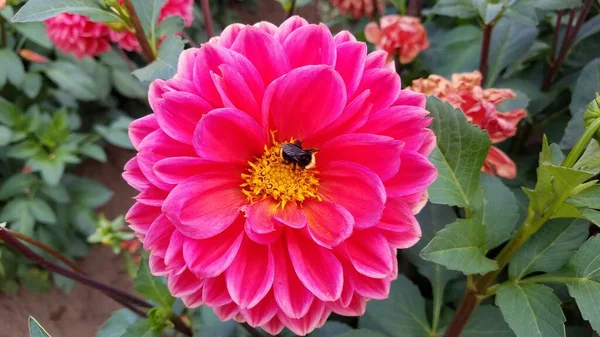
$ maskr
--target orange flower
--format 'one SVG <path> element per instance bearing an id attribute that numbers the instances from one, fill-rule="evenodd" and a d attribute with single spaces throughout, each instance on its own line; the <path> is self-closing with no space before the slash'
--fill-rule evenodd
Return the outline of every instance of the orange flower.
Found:
<path id="1" fill-rule="evenodd" d="M 375 8 L 373 0 L 331 0 L 331 3 L 341 11 L 339 12 L 350 14 L 353 18 L 358 19 L 364 16 L 373 17 L 374 12 Z"/>
<path id="2" fill-rule="evenodd" d="M 481 88 L 482 76 L 477 70 L 471 73 L 454 74 L 450 81 L 438 75 L 431 75 L 427 78 L 416 79 L 412 82 L 412 86 L 407 89 L 435 96 L 462 110 L 469 121 L 487 131 L 490 138 L 494 144 L 501 142 L 515 135 L 517 123 L 528 114 L 523 108 L 504 113 L 497 110 L 497 106 L 507 99 L 511 99 L 517 97 L 511 89 L 485 89 Z M 492 146 L 487 157 L 482 170 L 487 173 L 511 179 L 516 177 L 516 164 L 504 153 L 496 147 Z"/>
<path id="3" fill-rule="evenodd" d="M 7 0 L 0 0 L 0 10 L 1 10 L 5 8 L 7 4 Z"/>
<path id="4" fill-rule="evenodd" d="M 39 54 L 31 50 L 27 49 L 22 49 L 18 51 L 19 55 L 24 59 L 34 63 L 45 63 L 49 60 L 44 56 Z"/>
<path id="5" fill-rule="evenodd" d="M 380 20 L 380 26 L 373 22 L 369 23 L 365 28 L 365 36 L 368 41 L 376 45 L 377 49 L 381 49 L 387 51 L 390 58 L 397 53 L 399 54 L 400 63 L 405 64 L 412 62 L 419 53 L 429 47 L 429 42 L 427 39 L 427 33 L 419 18 L 409 16 L 393 15 L 385 15 Z"/>

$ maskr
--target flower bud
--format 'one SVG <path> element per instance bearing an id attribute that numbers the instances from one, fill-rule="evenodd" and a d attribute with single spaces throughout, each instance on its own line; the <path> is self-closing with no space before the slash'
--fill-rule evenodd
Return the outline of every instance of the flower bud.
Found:
<path id="1" fill-rule="evenodd" d="M 44 56 L 39 54 L 31 50 L 27 49 L 22 49 L 18 51 L 18 52 L 21 57 L 26 60 L 35 63 L 45 63 L 49 60 Z"/>

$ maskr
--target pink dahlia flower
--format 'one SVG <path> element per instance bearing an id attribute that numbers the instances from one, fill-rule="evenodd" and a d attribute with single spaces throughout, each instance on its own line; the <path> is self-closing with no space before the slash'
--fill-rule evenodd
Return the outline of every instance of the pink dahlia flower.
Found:
<path id="1" fill-rule="evenodd" d="M 107 52 L 110 48 L 108 37 L 109 29 L 105 24 L 90 21 L 87 17 L 76 14 L 63 13 L 45 21 L 48 36 L 58 49 L 65 53 L 69 53 L 80 59 L 87 56 L 95 56 Z"/>
<path id="2" fill-rule="evenodd" d="M 454 74 L 450 81 L 438 75 L 431 75 L 425 79 L 421 78 L 413 81 L 412 86 L 407 89 L 426 94 L 435 96 L 462 110 L 469 121 L 487 131 L 490 138 L 494 144 L 501 142 L 515 135 L 518 123 L 527 115 L 526 109 L 518 109 L 508 112 L 501 112 L 497 110 L 497 106 L 507 99 L 511 99 L 517 97 L 511 89 L 485 89 L 481 88 L 482 77 L 480 72 Z M 492 145 L 481 171 L 494 175 L 498 175 L 505 178 L 512 179 L 516 177 L 517 171 L 516 164 L 503 152 L 498 148 Z"/>
<path id="3" fill-rule="evenodd" d="M 159 14 L 159 23 L 168 17 L 171 16 L 177 15 L 182 17 L 186 26 L 190 26 L 193 20 L 193 6 L 194 0 L 168 0 L 163 6 Z M 129 51 L 140 53 L 141 51 L 141 47 L 133 32 L 126 30 L 111 30 L 109 34 L 110 40 L 114 43 L 118 44 L 120 48 Z M 120 0 L 122 6 L 122 0 Z"/>
<path id="4" fill-rule="evenodd" d="M 412 16 L 390 15 L 381 17 L 379 26 L 376 22 L 369 23 L 365 28 L 365 36 L 368 41 L 376 45 L 377 49 L 385 50 L 389 54 L 390 58 L 397 54 L 399 55 L 400 63 L 405 64 L 412 62 L 417 56 L 422 51 L 429 47 L 429 42 L 427 38 L 427 32 L 420 19 Z"/>
<path id="5" fill-rule="evenodd" d="M 301 336 L 324 324 L 331 312 L 347 315 L 363 315 L 368 300 L 387 298 L 391 281 L 398 276 L 396 250 L 411 247 L 422 234 L 414 215 L 423 206 L 426 190 L 438 174 L 427 158 L 435 143 L 423 95 L 400 89 L 400 80 L 390 64 L 386 64 L 387 54 L 379 50 L 367 55 L 367 47 L 345 31 L 333 36 L 325 25 L 310 25 L 302 18 L 292 17 L 278 27 L 264 22 L 253 26 L 233 25 L 226 28 L 221 36 L 200 47 L 183 51 L 174 79 L 156 81 L 150 86 L 149 100 L 154 113 L 132 122 L 129 135 L 138 153 L 125 167 L 124 178 L 140 192 L 126 219 L 150 253 L 150 270 L 156 275 L 165 275 L 171 293 L 190 307 L 209 305 L 222 320 L 235 319 L 276 334 L 285 326 Z M 301 147 L 318 149 L 318 153 L 305 152 L 314 166 L 283 160 L 282 146 L 290 147 L 295 140 L 302 140 Z"/>
<path id="6" fill-rule="evenodd" d="M 373 17 L 375 6 L 374 1 L 370 0 L 331 0 L 331 3 L 336 7 L 343 13 L 350 14 L 353 18 L 358 19 L 364 16 Z"/>

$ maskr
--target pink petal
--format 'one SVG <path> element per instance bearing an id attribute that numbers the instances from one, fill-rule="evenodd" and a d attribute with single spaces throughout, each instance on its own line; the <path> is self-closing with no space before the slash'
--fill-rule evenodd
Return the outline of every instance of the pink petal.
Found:
<path id="1" fill-rule="evenodd" d="M 203 284 L 203 280 L 198 279 L 195 275 L 188 270 L 187 270 L 182 273 L 178 274 L 172 274 L 167 278 L 168 282 L 168 286 L 170 291 L 172 295 L 176 297 L 180 297 L 192 294 L 201 290 Z"/>
<path id="2" fill-rule="evenodd" d="M 270 116 L 277 131 L 276 135 L 280 141 L 289 141 L 292 137 L 303 140 L 320 129 L 325 127 L 340 115 L 346 103 L 345 86 L 341 77 L 333 68 L 325 66 L 306 66 L 292 71 L 271 83 L 266 91 L 262 109 L 264 115 Z M 327 97 L 326 101 L 322 97 Z"/>
<path id="3" fill-rule="evenodd" d="M 340 44 L 336 44 L 337 56 L 335 67 L 336 71 L 341 75 L 346 85 L 347 95 L 351 97 L 356 90 L 362 77 L 364 68 L 367 49 L 366 44 L 361 42 L 347 42 Z"/>
<path id="4" fill-rule="evenodd" d="M 274 275 L 274 265 L 272 253 L 267 246 L 258 244 L 245 238 L 236 257 L 226 273 L 227 288 L 232 299 L 241 309 L 252 308 L 256 306 L 268 293 L 273 283 Z"/>
<path id="5" fill-rule="evenodd" d="M 374 172 L 363 166 L 352 162 L 335 161 L 329 163 L 325 166 L 319 167 L 320 175 L 320 182 L 319 191 L 322 197 L 326 200 L 339 204 L 347 209 L 353 215 L 355 222 L 355 228 L 361 229 L 373 226 L 379 221 L 384 208 L 386 197 L 385 190 L 380 178 Z"/>
<path id="6" fill-rule="evenodd" d="M 264 85 L 259 73 L 246 57 L 232 50 L 213 44 L 204 44 L 197 52 L 196 61 L 194 65 L 193 78 L 193 82 L 198 91 L 207 102 L 215 108 L 222 106 L 222 100 L 214 84 L 211 73 L 221 76 L 220 66 L 225 65 L 231 66 L 240 74 L 255 97 L 263 97 Z"/>
<path id="7" fill-rule="evenodd" d="M 241 178 L 226 173 L 210 172 L 192 177 L 177 185 L 171 192 L 165 201 L 162 208 L 164 212 L 178 229 L 188 237 L 198 239 L 210 238 L 224 231 L 237 217 L 240 212 L 239 210 L 245 201 L 245 197 L 239 186 Z"/>
<path id="8" fill-rule="evenodd" d="M 366 312 L 367 299 L 359 294 L 354 294 L 350 303 L 345 306 L 341 305 L 339 301 L 334 302 L 328 305 L 334 312 L 340 315 L 347 316 L 361 316 Z"/>
<path id="9" fill-rule="evenodd" d="M 388 53 L 382 50 L 378 50 L 368 54 L 366 57 L 365 64 L 365 70 L 377 68 L 384 68 L 387 60 L 388 54 Z"/>
<path id="10" fill-rule="evenodd" d="M 279 29 L 274 36 L 282 45 L 284 42 L 291 33 L 301 27 L 308 25 L 308 22 L 304 19 L 298 16 L 293 16 L 284 21 L 279 27 Z"/>
<path id="11" fill-rule="evenodd" d="M 426 134 L 425 139 L 419 150 L 418 148 L 418 152 L 423 155 L 427 157 L 432 153 L 436 145 L 436 137 L 433 131 L 429 129 L 428 128 L 425 132 Z"/>
<path id="12" fill-rule="evenodd" d="M 349 161 L 359 164 L 370 169 L 378 175 L 384 181 L 396 175 L 400 167 L 400 155 L 404 146 L 403 142 L 395 140 L 390 137 L 364 133 L 348 134 L 339 136 L 329 141 L 319 148 L 319 152 L 317 156 L 319 163 L 324 164 L 329 162 L 338 160 Z"/>
<path id="13" fill-rule="evenodd" d="M 392 260 L 396 257 L 391 255 L 389 246 L 383 234 L 376 228 L 369 229 L 355 232 L 344 244 L 349 256 L 351 262 L 358 272 L 368 277 L 381 279 L 388 276 L 392 271 Z"/>
<path id="14" fill-rule="evenodd" d="M 232 319 L 237 315 L 239 314 L 239 308 L 237 304 L 232 302 L 222 306 L 218 307 L 214 307 L 213 309 L 218 318 L 222 321 L 227 321 Z"/>
<path id="15" fill-rule="evenodd" d="M 126 164 L 124 168 L 124 172 L 122 176 L 128 184 L 134 188 L 139 191 L 149 187 L 151 185 L 148 180 L 143 174 L 137 162 L 137 157 L 133 157 L 133 158 L 129 160 Z"/>
<path id="16" fill-rule="evenodd" d="M 261 29 L 271 35 L 275 35 L 276 33 L 279 29 L 278 27 L 271 23 L 266 21 L 262 21 L 254 24 L 253 26 Z"/>
<path id="17" fill-rule="evenodd" d="M 264 84 L 267 85 L 277 78 L 288 72 L 291 68 L 290 63 L 283 47 L 275 38 L 266 32 L 259 28 L 251 27 L 246 27 L 239 35 L 236 40 L 231 49 L 240 53 L 247 57 L 257 69 L 262 77 Z"/>
<path id="18" fill-rule="evenodd" d="M 367 102 L 368 97 L 370 94 L 370 90 L 366 90 L 357 96 L 347 105 L 338 118 L 334 121 L 326 128 L 322 129 L 312 136 L 306 139 L 305 143 L 311 146 L 316 146 L 320 147 L 322 144 L 338 135 L 352 132 L 362 127 L 367 121 L 370 111 L 372 105 Z"/>
<path id="19" fill-rule="evenodd" d="M 237 23 L 233 23 L 235 24 L 228 25 L 219 36 L 219 44 L 224 47 L 229 48 L 233 45 L 239 35 L 246 27 L 245 25 Z"/>
<path id="20" fill-rule="evenodd" d="M 425 190 L 437 177 L 437 170 L 427 158 L 417 152 L 406 150 L 402 152 L 400 169 L 397 175 L 384 183 L 389 196 L 399 196 L 406 195 Z"/>
<path id="21" fill-rule="evenodd" d="M 353 270 L 346 270 L 352 273 L 352 277 L 355 289 L 358 294 L 367 298 L 372 299 L 376 299 L 383 300 L 388 298 L 391 284 L 390 278 L 377 279 L 368 277 L 360 274 Z"/>
<path id="22" fill-rule="evenodd" d="M 268 333 L 274 336 L 280 334 L 284 327 L 284 324 L 280 321 L 278 317 L 277 316 L 272 318 L 269 322 L 263 325 L 262 328 Z"/>
<path id="23" fill-rule="evenodd" d="M 323 24 L 311 25 L 299 28 L 291 33 L 288 38 L 284 41 L 283 46 L 288 57 L 292 68 L 296 68 L 307 65 L 327 65 L 334 66 L 336 59 L 336 50 L 331 33 L 327 26 Z"/>
<path id="24" fill-rule="evenodd" d="M 252 326 L 261 326 L 267 323 L 273 319 L 278 312 L 278 308 L 273 295 L 273 292 L 269 292 L 261 302 L 254 307 L 250 309 L 241 309 L 240 312 L 246 321 Z"/>
<path id="25" fill-rule="evenodd" d="M 362 79 L 356 92 L 359 93 L 367 89 L 371 91 L 368 102 L 373 104 L 372 111 L 375 112 L 388 107 L 396 100 L 400 93 L 400 79 L 397 73 L 387 69 L 378 68 L 374 69 L 365 70 Z"/>
<path id="26" fill-rule="evenodd" d="M 215 307 L 222 306 L 232 302 L 232 300 L 227 290 L 227 286 L 224 273 L 216 277 L 207 279 L 202 290 L 202 296 L 203 300 L 208 306 Z"/>
<path id="27" fill-rule="evenodd" d="M 126 214 L 125 219 L 130 224 L 130 228 L 131 228 L 137 233 L 146 234 L 150 226 L 161 213 L 160 208 L 156 207 L 149 206 L 139 203 L 135 203 Z"/>
<path id="28" fill-rule="evenodd" d="M 305 215 L 301 208 L 294 203 L 288 203 L 283 210 L 279 210 L 275 215 L 275 219 L 281 223 L 293 228 L 298 228 L 296 229 L 302 228 L 306 226 L 307 220 Z"/>
<path id="29" fill-rule="evenodd" d="M 399 95 L 397 99 L 393 104 L 394 106 L 399 105 L 415 106 L 424 109 L 426 105 L 426 97 L 424 94 L 415 92 L 410 90 L 401 90 Z"/>
<path id="30" fill-rule="evenodd" d="M 186 144 L 192 144 L 192 136 L 197 123 L 203 115 L 213 108 L 203 99 L 193 94 L 187 92 L 173 91 L 166 91 L 160 86 L 166 86 L 166 83 L 159 80 L 151 84 L 149 92 L 149 98 L 158 123 L 166 134 L 172 138 Z"/>
<path id="31" fill-rule="evenodd" d="M 278 314 L 278 318 L 282 321 L 285 326 L 297 335 L 303 336 L 314 330 L 319 324 L 324 313 L 326 309 L 326 304 L 321 301 L 314 301 L 310 308 L 308 312 L 304 317 L 296 319 L 288 317 L 284 314 Z"/>
<path id="32" fill-rule="evenodd" d="M 341 264 L 335 256 L 328 250 L 318 245 L 310 239 L 301 234 L 296 231 L 287 231 L 288 248 L 292 264 L 296 273 L 302 284 L 312 292 L 317 297 L 323 301 L 336 301 L 341 295 L 343 284 L 343 272 Z"/>
<path id="33" fill-rule="evenodd" d="M 170 239 L 169 245 L 166 251 L 164 258 L 164 262 L 168 270 L 172 271 L 175 273 L 179 273 L 186 270 L 185 262 L 183 256 L 183 245 L 186 238 L 182 233 L 178 231 L 174 231 L 174 232 Z"/>
<path id="34" fill-rule="evenodd" d="M 400 198 L 396 197 L 388 197 L 383 214 L 377 226 L 379 228 L 397 232 L 404 232 L 410 230 L 416 224 L 418 228 L 418 223 L 411 209 L 407 203 Z"/>
<path id="35" fill-rule="evenodd" d="M 145 137 L 151 133 L 159 128 L 156 118 L 153 114 L 151 114 L 144 117 L 137 119 L 132 122 L 129 127 L 129 137 L 135 149 L 139 151 L 139 145 Z"/>
<path id="36" fill-rule="evenodd" d="M 177 184 L 198 174 L 211 172 L 214 171 L 227 171 L 232 173 L 232 175 L 238 174 L 239 172 L 243 171 L 244 167 L 229 163 L 215 162 L 195 157 L 174 157 L 170 158 L 166 158 L 159 161 L 154 165 L 153 170 L 157 177 L 164 182 L 171 184 Z"/>
<path id="37" fill-rule="evenodd" d="M 303 209 L 307 219 L 308 225 L 308 230 L 312 238 L 320 245 L 326 248 L 332 248 L 338 245 L 351 235 L 354 224 L 354 219 L 348 210 L 341 206 L 336 204 L 324 201 L 307 200 L 303 204 Z"/>
<path id="38" fill-rule="evenodd" d="M 249 206 L 246 211 L 247 223 L 253 231 L 260 234 L 264 234 L 269 233 L 275 231 L 275 224 L 274 217 L 277 212 L 278 207 L 276 202 L 271 198 L 267 198 Z"/>
<path id="39" fill-rule="evenodd" d="M 143 242 L 143 247 L 145 250 L 149 250 L 158 245 L 163 245 L 168 244 L 173 233 L 175 228 L 172 224 L 166 217 L 163 213 L 156 218 L 156 219 L 151 225 L 148 230 L 145 238 Z"/>
<path id="40" fill-rule="evenodd" d="M 254 230 L 253 226 L 247 219 L 245 225 L 245 231 L 248 237 L 253 241 L 259 244 L 268 245 L 278 240 L 283 233 L 284 232 L 284 228 L 278 221 L 272 231 L 265 233 L 260 233 Z"/>
<path id="41" fill-rule="evenodd" d="M 293 268 L 284 240 L 279 240 L 272 246 L 276 273 L 273 284 L 273 288 L 276 302 L 285 315 L 294 318 L 299 318 L 305 316 L 315 298 L 314 296 L 301 282 Z"/>
<path id="42" fill-rule="evenodd" d="M 242 226 L 244 220 L 243 217 L 239 217 L 236 222 L 220 234 L 210 238 L 199 240 L 187 238 L 183 245 L 183 256 L 188 267 L 199 278 L 215 277 L 225 271 L 230 265 L 238 253 L 244 234 Z"/>
<path id="43" fill-rule="evenodd" d="M 405 149 L 414 150 L 418 150 L 424 143 L 429 136 L 427 127 L 431 122 L 431 118 L 425 117 L 429 112 L 422 108 L 411 106 L 396 106 L 387 108 L 369 115 L 368 120 L 360 130 L 362 132 L 378 134 L 392 137 L 405 143 Z"/>
<path id="44" fill-rule="evenodd" d="M 353 34 L 346 30 L 343 30 L 336 34 L 333 39 L 334 39 L 335 44 L 341 44 L 347 42 L 353 42 L 357 41 Z"/>
<path id="45" fill-rule="evenodd" d="M 194 147 L 197 153 L 204 159 L 222 162 L 234 162 L 244 163 L 262 155 L 264 146 L 267 140 L 260 126 L 248 115 L 239 110 L 228 108 L 214 110 L 204 116 L 198 125 L 194 134 Z"/>
<path id="46" fill-rule="evenodd" d="M 147 188 L 143 190 L 136 196 L 134 198 L 136 201 L 146 205 L 160 207 L 163 203 L 165 199 L 168 195 L 168 192 L 152 185 Z"/>
<path id="47" fill-rule="evenodd" d="M 211 73 L 215 86 L 221 97 L 223 105 L 228 108 L 235 108 L 245 112 L 258 122 L 261 123 L 260 106 L 262 102 L 262 97 L 254 97 L 250 89 L 240 74 L 233 68 L 227 65 L 221 65 L 219 68 L 221 75 L 215 73 Z"/>
<path id="48" fill-rule="evenodd" d="M 152 274 L 156 276 L 163 276 L 169 274 L 169 270 L 168 269 L 164 263 L 164 258 L 152 252 L 150 255 L 149 262 L 149 267 Z"/>
<path id="49" fill-rule="evenodd" d="M 186 308 L 196 308 L 200 306 L 205 304 L 202 298 L 202 292 L 203 291 L 199 290 L 194 293 L 188 295 L 182 296 L 182 300 Z"/>

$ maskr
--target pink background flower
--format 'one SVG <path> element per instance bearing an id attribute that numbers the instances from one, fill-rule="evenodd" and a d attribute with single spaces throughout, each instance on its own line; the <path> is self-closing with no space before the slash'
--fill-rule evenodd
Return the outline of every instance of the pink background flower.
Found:
<path id="1" fill-rule="evenodd" d="M 528 113 L 523 109 L 518 109 L 508 112 L 501 112 L 497 110 L 497 106 L 507 99 L 511 99 L 517 97 L 511 89 L 482 89 L 481 84 L 482 80 L 481 73 L 475 71 L 471 73 L 461 73 L 452 75 L 451 81 L 437 75 L 431 75 L 427 78 L 414 80 L 411 87 L 407 89 L 426 94 L 435 96 L 462 110 L 469 121 L 487 131 L 492 143 L 499 143 L 515 135 L 517 125 Z M 516 165 L 506 154 L 496 147 L 492 146 L 482 169 L 485 172 L 511 179 L 516 177 L 517 170 Z"/>
<path id="2" fill-rule="evenodd" d="M 412 62 L 420 52 L 428 48 L 429 44 L 427 37 L 427 33 L 419 18 L 409 16 L 393 15 L 388 15 L 381 17 L 379 26 L 376 22 L 369 23 L 365 28 L 365 36 L 368 41 L 376 45 L 377 49 L 385 50 L 392 57 L 398 53 L 400 62 L 404 64 Z"/>
<path id="3" fill-rule="evenodd" d="M 209 43 L 183 52 L 174 79 L 156 81 L 150 86 L 149 100 L 154 113 L 132 122 L 129 135 L 138 153 L 125 167 L 124 178 L 140 192 L 126 218 L 150 254 L 151 272 L 167 277 L 169 290 L 189 307 L 209 305 L 222 320 L 235 319 L 277 334 L 286 326 L 299 336 L 323 325 L 331 312 L 352 316 L 363 315 L 368 299 L 385 299 L 398 272 L 396 251 L 417 243 L 422 233 L 414 215 L 423 207 L 427 188 L 438 174 L 427 158 L 435 145 L 423 94 L 400 89 L 400 80 L 383 50 L 367 54 L 367 47 L 345 31 L 333 36 L 325 25 L 310 25 L 303 19 L 294 16 L 278 27 L 264 21 L 254 26 L 231 25 Z M 280 157 L 281 144 L 300 139 L 304 148 L 318 148 L 315 168 L 304 170 L 287 165 Z"/>
<path id="4" fill-rule="evenodd" d="M 364 16 L 372 17 L 374 13 L 375 9 L 375 2 L 371 0 L 331 0 L 331 3 L 338 8 L 340 12 L 350 14 L 353 18 L 358 19 Z"/>
<path id="5" fill-rule="evenodd" d="M 80 59 L 86 56 L 95 56 L 107 52 L 110 48 L 108 37 L 109 28 L 105 24 L 92 22 L 87 17 L 75 14 L 64 13 L 45 21 L 48 36 L 58 49 L 65 53 L 69 53 Z"/>

